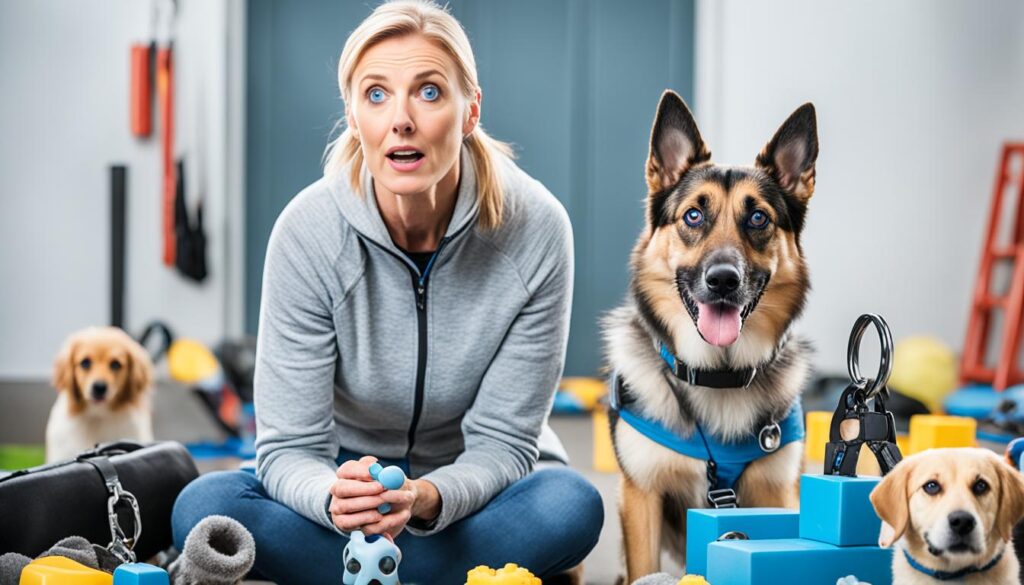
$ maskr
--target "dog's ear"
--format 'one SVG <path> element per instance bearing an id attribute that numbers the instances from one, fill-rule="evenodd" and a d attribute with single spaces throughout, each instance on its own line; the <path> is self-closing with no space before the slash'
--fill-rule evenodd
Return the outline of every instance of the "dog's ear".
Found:
<path id="1" fill-rule="evenodd" d="M 806 103 L 796 110 L 781 126 L 756 159 L 756 165 L 766 171 L 781 185 L 784 190 L 797 198 L 802 203 L 806 204 L 813 194 L 815 183 L 815 165 L 818 152 L 818 145 L 815 107 L 810 103 Z"/>
<path id="2" fill-rule="evenodd" d="M 153 365 L 148 353 L 139 343 L 126 334 L 127 340 L 125 347 L 127 351 L 129 360 L 128 369 L 128 380 L 129 392 L 131 396 L 135 396 L 143 392 L 152 383 L 153 375 Z"/>
<path id="3" fill-rule="evenodd" d="M 78 337 L 73 335 L 67 338 L 54 360 L 52 381 L 52 385 L 59 391 L 71 392 L 71 398 L 77 398 L 78 395 L 77 380 L 74 374 L 75 370 L 75 365 L 73 361 L 78 342 Z"/>
<path id="4" fill-rule="evenodd" d="M 659 194 L 675 185 L 687 170 L 696 164 L 709 160 L 711 155 L 703 141 L 690 111 L 680 96 L 671 90 L 666 90 L 662 96 L 652 129 L 650 149 L 646 165 L 646 178 L 650 194 L 654 195 Z"/>
<path id="5" fill-rule="evenodd" d="M 893 528 L 891 534 L 883 530 L 879 540 L 880 547 L 889 547 L 901 537 L 905 531 L 909 522 L 908 492 L 907 483 L 914 464 L 912 459 L 902 461 L 893 468 L 871 492 L 870 499 L 879 517 Z"/>
<path id="6" fill-rule="evenodd" d="M 997 457 L 994 458 L 993 464 L 999 475 L 1000 483 L 999 506 L 996 521 L 996 529 L 1002 540 L 1010 540 L 1014 527 L 1024 516 L 1024 477 L 1016 470 Z"/>

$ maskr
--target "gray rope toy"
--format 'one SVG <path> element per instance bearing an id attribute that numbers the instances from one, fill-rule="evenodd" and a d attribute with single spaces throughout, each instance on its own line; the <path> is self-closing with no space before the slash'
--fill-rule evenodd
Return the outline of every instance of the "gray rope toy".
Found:
<path id="1" fill-rule="evenodd" d="M 192 529 L 186 538 L 181 555 L 167 568 L 172 585 L 234 585 L 240 582 L 252 567 L 255 559 L 255 542 L 252 536 L 244 526 L 235 520 L 226 516 L 214 515 L 205 518 Z"/>
<path id="2" fill-rule="evenodd" d="M 85 538 L 78 536 L 71 536 L 61 540 L 50 549 L 41 554 L 36 558 L 41 558 L 49 556 L 63 556 L 91 568 L 112 572 L 120 564 L 119 560 L 102 547 L 91 544 Z M 20 581 L 21 571 L 33 560 L 26 556 L 18 553 L 7 553 L 0 556 L 0 585 L 18 585 Z"/>

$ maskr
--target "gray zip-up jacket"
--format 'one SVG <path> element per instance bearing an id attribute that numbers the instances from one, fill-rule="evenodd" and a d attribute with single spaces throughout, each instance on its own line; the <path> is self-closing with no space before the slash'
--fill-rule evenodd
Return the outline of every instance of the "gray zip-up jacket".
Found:
<path id="1" fill-rule="evenodd" d="M 499 168 L 505 192 L 504 221 L 496 230 L 482 231 L 477 226 L 478 205 L 472 161 L 463 149 L 460 185 L 453 217 L 431 263 L 423 273 L 393 243 L 378 210 L 369 173 L 363 168 L 364 198 L 351 191 L 346 173 L 317 181 L 294 198 L 280 215 L 271 234 L 265 263 L 255 377 L 257 473 L 270 496 L 325 527 L 335 529 L 326 510 L 340 448 L 384 458 L 408 458 L 412 478 L 422 477 L 436 485 L 443 502 L 439 518 L 428 526 L 409 527 L 414 534 L 429 535 L 478 510 L 509 485 L 531 472 L 542 450 L 565 460 L 564 450 L 546 423 L 564 363 L 573 283 L 573 245 L 567 212 L 545 187 L 508 161 Z"/>

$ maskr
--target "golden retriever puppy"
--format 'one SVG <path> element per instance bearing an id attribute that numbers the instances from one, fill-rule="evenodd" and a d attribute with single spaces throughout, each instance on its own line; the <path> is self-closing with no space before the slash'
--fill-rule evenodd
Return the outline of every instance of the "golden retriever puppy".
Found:
<path id="1" fill-rule="evenodd" d="M 153 373 L 153 365 L 145 349 L 121 329 L 113 327 L 93 327 L 71 334 L 55 359 L 52 382 L 58 391 L 58 397 L 50 413 L 46 431 L 46 459 L 48 463 L 72 458 L 99 443 L 123 439 L 153 441 L 150 390 Z"/>
<path id="2" fill-rule="evenodd" d="M 879 544 L 884 547 L 896 544 L 893 559 L 893 583 L 897 585 L 929 585 L 945 581 L 972 584 L 1019 584 L 1019 564 L 1011 540 L 1013 527 L 1024 515 L 1024 477 L 991 451 L 975 448 L 929 450 L 906 458 L 893 469 L 872 492 L 871 500 L 879 516 L 884 522 Z"/>

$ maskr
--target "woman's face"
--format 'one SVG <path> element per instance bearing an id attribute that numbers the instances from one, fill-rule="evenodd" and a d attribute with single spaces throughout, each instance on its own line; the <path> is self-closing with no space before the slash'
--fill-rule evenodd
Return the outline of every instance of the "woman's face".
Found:
<path id="1" fill-rule="evenodd" d="M 367 165 L 376 183 L 394 194 L 416 194 L 430 191 L 447 176 L 456 176 L 462 139 L 474 129 L 479 118 L 479 92 L 472 101 L 465 98 L 458 80 L 458 72 L 452 58 L 441 48 L 420 35 L 410 35 L 385 40 L 368 49 L 357 64 L 352 81 L 351 103 L 347 109 L 348 125 L 358 136 Z"/>

